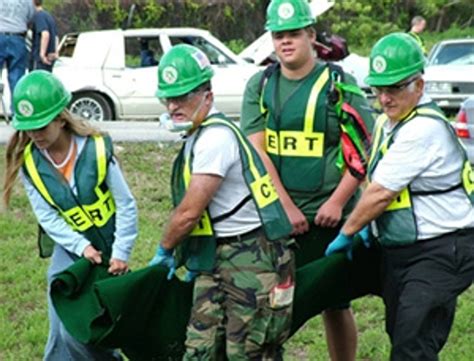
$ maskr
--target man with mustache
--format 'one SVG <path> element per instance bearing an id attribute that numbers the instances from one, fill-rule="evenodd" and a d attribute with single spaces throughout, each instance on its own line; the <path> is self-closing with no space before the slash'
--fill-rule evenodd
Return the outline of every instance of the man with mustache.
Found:
<path id="1" fill-rule="evenodd" d="M 226 355 L 229 360 L 282 360 L 282 344 L 289 335 L 294 289 L 294 270 L 293 251 L 289 248 L 292 242 L 288 237 L 291 227 L 263 164 L 254 149 L 236 126 L 214 107 L 211 80 L 214 73 L 207 56 L 196 47 L 182 44 L 174 47 L 162 57 L 158 69 L 159 85 L 156 95 L 166 107 L 169 114 L 168 123 L 171 130 L 186 131 L 186 140 L 174 164 L 172 178 L 172 192 L 174 209 L 151 264 L 159 264 L 170 268 L 169 279 L 175 274 L 184 281 L 195 279 L 192 311 L 187 331 L 185 360 L 217 360 Z"/>

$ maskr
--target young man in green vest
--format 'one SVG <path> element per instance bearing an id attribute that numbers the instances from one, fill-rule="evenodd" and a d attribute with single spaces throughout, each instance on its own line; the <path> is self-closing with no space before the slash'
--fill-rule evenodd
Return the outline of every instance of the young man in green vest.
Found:
<path id="1" fill-rule="evenodd" d="M 424 57 L 419 46 L 407 33 L 393 33 L 382 38 L 373 47 L 370 57 L 370 72 L 365 81 L 373 87 L 384 113 L 377 119 L 369 168 L 370 183 L 336 239 L 330 244 L 326 253 L 351 252 L 353 235 L 370 223 L 372 234 L 382 247 L 382 267 L 383 297 L 386 308 L 386 328 L 392 344 L 390 361 L 436 360 L 448 337 L 454 317 L 457 297 L 472 284 L 474 276 L 474 177 L 464 149 L 444 114 L 424 92 L 423 70 Z M 370 236 L 365 227 L 364 237 Z"/>
<path id="2" fill-rule="evenodd" d="M 214 73 L 207 56 L 197 48 L 187 45 L 177 45 L 164 55 L 158 69 L 159 84 L 156 95 L 165 105 L 169 113 L 170 128 L 187 132 L 186 141 L 174 164 L 172 178 L 172 198 L 175 207 L 154 258 L 151 263 L 165 265 L 170 269 L 169 278 L 176 272 L 187 282 L 195 277 L 193 308 L 187 331 L 185 360 L 217 360 L 226 354 L 229 360 L 282 360 L 282 344 L 289 336 L 294 288 L 294 268 L 293 253 L 289 248 L 291 227 L 264 166 L 257 154 L 237 127 L 213 106 L 213 95 L 210 81 Z"/>
<path id="3" fill-rule="evenodd" d="M 351 210 L 356 200 L 360 181 L 348 171 L 338 166 L 341 154 L 341 143 L 343 115 L 338 110 L 337 103 L 343 100 L 346 105 L 357 112 L 363 127 L 371 129 L 373 121 L 366 101 L 357 87 L 353 78 L 341 71 L 333 71 L 332 67 L 317 59 L 313 50 L 316 34 L 313 26 L 315 22 L 306 0 L 274 0 L 268 5 L 266 29 L 272 32 L 273 43 L 279 63 L 269 76 L 266 71 L 258 73 L 249 80 L 244 97 L 241 118 L 241 127 L 259 153 L 269 172 L 291 222 L 298 246 L 295 252 L 297 268 L 323 257 L 325 248 L 338 232 L 341 222 Z M 336 305 L 323 313 L 330 356 L 332 360 L 354 360 L 356 355 L 357 332 L 350 306 L 346 305 Z M 320 289 L 320 297 L 325 297 L 345 286 L 335 282 L 332 289 Z M 342 77 L 348 91 L 335 91 L 336 82 L 341 82 Z M 349 273 L 347 264 L 335 263 L 333 267 L 340 267 L 341 272 Z M 351 267 L 357 267 L 359 263 L 355 260 Z"/>

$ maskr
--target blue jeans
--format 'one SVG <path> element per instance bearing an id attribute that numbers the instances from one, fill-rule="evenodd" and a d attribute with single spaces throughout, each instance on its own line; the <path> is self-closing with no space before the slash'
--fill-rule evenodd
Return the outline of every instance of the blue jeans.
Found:
<path id="1" fill-rule="evenodd" d="M 44 361 L 81 361 L 85 360 L 104 361 L 120 361 L 122 359 L 119 353 L 110 349 L 104 349 L 96 346 L 84 344 L 76 340 L 67 332 L 55 311 L 50 298 L 48 288 L 48 310 L 50 326 L 48 338 L 44 353 Z M 48 285 L 50 285 L 55 276 L 60 272 L 72 265 L 77 258 L 56 243 L 52 256 L 51 263 L 48 270 Z"/>
<path id="2" fill-rule="evenodd" d="M 25 74 L 27 66 L 28 52 L 26 46 L 24 37 L 19 35 L 8 35 L 0 34 L 0 71 L 6 63 L 8 75 L 8 79 L 10 90 L 12 96 L 16 85 L 20 78 Z M 12 113 L 13 111 L 13 101 L 12 104 Z"/>

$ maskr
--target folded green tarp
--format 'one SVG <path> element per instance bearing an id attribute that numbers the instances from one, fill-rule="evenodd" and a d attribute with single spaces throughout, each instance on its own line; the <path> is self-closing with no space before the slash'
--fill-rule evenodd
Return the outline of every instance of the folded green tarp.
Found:
<path id="1" fill-rule="evenodd" d="M 148 267 L 119 277 L 108 274 L 106 266 L 94 266 L 85 259 L 80 259 L 72 266 L 57 276 L 51 287 L 51 295 L 55 309 L 69 333 L 81 342 L 121 349 L 132 361 L 181 359 L 184 348 L 186 325 L 189 318 L 192 301 L 192 284 L 181 282 L 175 278 L 169 282 L 166 278 L 168 270 L 159 266 Z M 328 307 L 340 304 L 365 295 L 379 293 L 379 254 L 377 250 L 357 246 L 354 252 L 353 262 L 346 260 L 344 254 L 337 254 L 314 261 L 297 270 L 292 333 L 296 332 L 305 322 Z"/>

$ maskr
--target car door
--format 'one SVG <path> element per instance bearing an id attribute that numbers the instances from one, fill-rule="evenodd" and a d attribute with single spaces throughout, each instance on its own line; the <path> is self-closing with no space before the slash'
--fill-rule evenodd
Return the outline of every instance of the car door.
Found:
<path id="1" fill-rule="evenodd" d="M 136 32 L 129 34 L 125 32 L 119 45 L 120 51 L 116 51 L 114 57 L 121 59 L 122 64 L 110 65 L 117 59 L 110 59 L 104 69 L 104 81 L 117 97 L 121 106 L 121 118 L 158 118 L 160 114 L 164 111 L 164 108 L 155 97 L 155 93 L 157 88 L 157 65 L 163 53 L 159 33 L 153 35 L 147 34 L 140 34 Z"/>
<path id="2" fill-rule="evenodd" d="M 133 113 L 141 117 L 147 117 L 158 118 L 160 114 L 166 110 L 158 100 L 155 95 L 157 88 L 157 70 L 158 64 L 164 52 L 159 34 L 154 36 L 129 36 L 125 37 L 125 61 L 126 71 L 133 75 L 133 82 L 131 85 L 134 91 L 130 98 L 126 100 L 128 109 Z"/>

